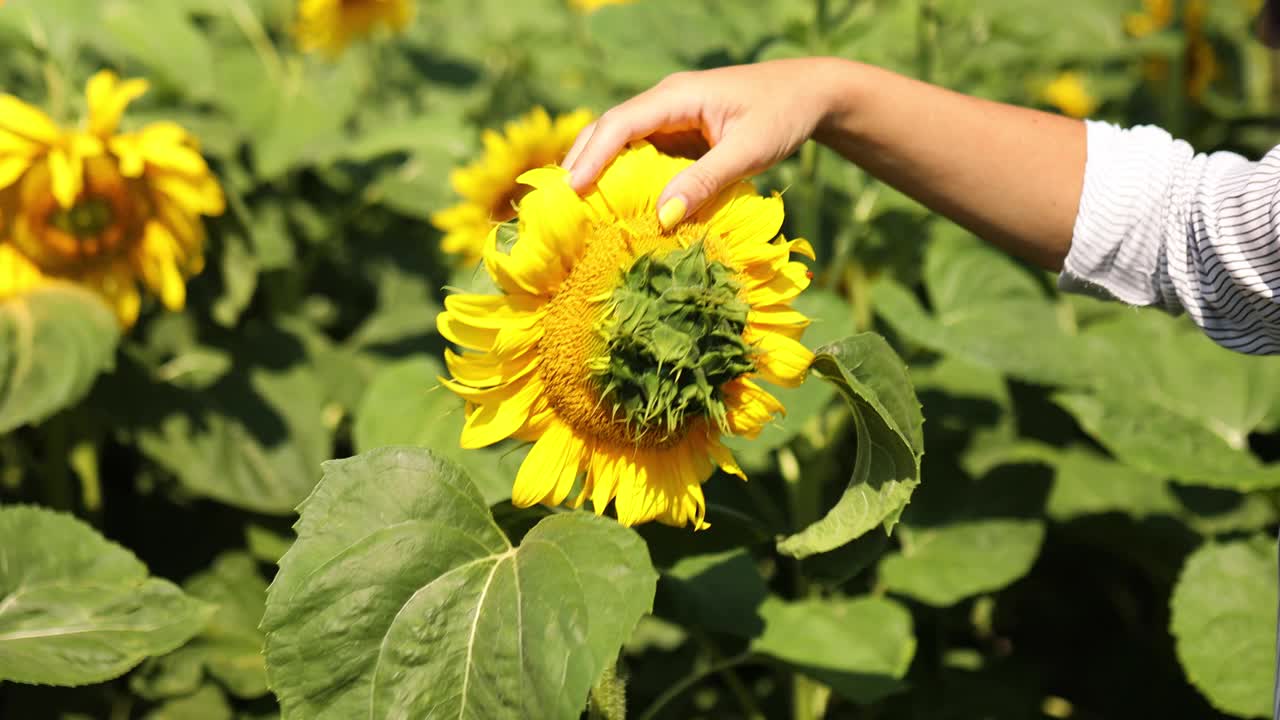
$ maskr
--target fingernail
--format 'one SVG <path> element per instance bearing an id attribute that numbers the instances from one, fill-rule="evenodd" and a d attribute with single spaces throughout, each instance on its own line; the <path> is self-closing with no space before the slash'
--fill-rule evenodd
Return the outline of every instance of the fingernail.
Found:
<path id="1" fill-rule="evenodd" d="M 659 210 L 658 216 L 659 222 L 663 230 L 668 230 L 683 219 L 687 210 L 687 204 L 683 197 L 677 196 L 669 199 L 663 204 Z"/>

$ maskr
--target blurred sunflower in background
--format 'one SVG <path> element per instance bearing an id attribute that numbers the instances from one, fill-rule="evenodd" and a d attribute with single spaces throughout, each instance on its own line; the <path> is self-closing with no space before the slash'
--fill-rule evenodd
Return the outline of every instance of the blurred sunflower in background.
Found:
<path id="1" fill-rule="evenodd" d="M 367 36 L 380 27 L 385 27 L 396 32 L 402 32 L 413 19 L 416 7 L 414 0 L 299 0 L 294 33 L 300 49 L 306 52 L 318 51 L 332 57 L 341 54 L 353 40 Z"/>
<path id="2" fill-rule="evenodd" d="M 1184 91 L 1189 98 L 1198 102 L 1220 74 L 1220 66 L 1213 46 L 1205 34 L 1205 23 L 1208 7 L 1207 0 L 1187 0 L 1184 4 L 1181 18 L 1185 41 L 1183 53 L 1184 61 Z M 1143 12 L 1131 13 L 1125 17 L 1125 31 L 1134 38 L 1143 38 L 1170 28 L 1178 17 L 1174 0 L 1143 0 Z M 1170 63 L 1162 58 L 1150 58 L 1144 62 L 1144 74 L 1150 82 L 1160 83 L 1166 80 L 1170 71 Z"/>
<path id="3" fill-rule="evenodd" d="M 483 154 L 471 164 L 453 170 L 450 175 L 450 183 L 463 202 L 434 214 L 431 221 L 444 233 L 440 246 L 445 252 L 459 256 L 460 262 L 470 267 L 480 260 L 488 236 L 495 225 L 512 219 L 515 215 L 515 204 L 528 189 L 517 181 L 524 172 L 560 162 L 570 149 L 577 135 L 593 118 L 591 111 L 579 110 L 552 119 L 545 109 L 536 107 L 527 114 L 506 124 L 502 133 L 489 129 L 482 134 Z"/>
<path id="4" fill-rule="evenodd" d="M 613 5 L 629 4 L 635 0 L 568 0 L 571 7 L 579 12 L 588 13 L 592 12 L 602 7 Z"/>
<path id="5" fill-rule="evenodd" d="M 1092 115 L 1101 104 L 1090 90 L 1082 73 L 1075 71 L 1068 71 L 1061 73 L 1043 86 L 1039 92 L 1040 98 L 1069 116 L 1076 118 L 1086 118 Z"/>
<path id="6" fill-rule="evenodd" d="M 748 182 L 739 182 L 672 230 L 662 231 L 654 212 L 664 184 L 693 161 L 664 155 L 643 141 L 624 150 L 582 198 L 569 187 L 565 170 L 552 166 L 525 172 L 518 180 L 534 188 L 519 201 L 518 237 L 509 254 L 497 247 L 497 230 L 489 234 L 483 262 L 502 295 L 449 295 L 437 323 L 442 335 L 465 351 L 445 353 L 451 377 L 440 381 L 467 401 L 468 413 L 460 441 L 464 448 L 480 448 L 510 437 L 535 443 L 514 479 L 513 504 L 563 504 L 576 486 L 575 507 L 589 499 L 599 515 L 612 500 L 619 522 L 628 526 L 655 520 L 677 526 L 707 527 L 702 486 L 716 467 L 746 479 L 721 437 L 727 435 L 753 437 L 784 408 L 755 379 L 790 388 L 802 383 L 813 356 L 799 340 L 810 320 L 789 305 L 809 283 L 808 269 L 791 254 L 814 257 L 807 241 L 781 239 L 782 198 L 759 196 Z"/>
<path id="7" fill-rule="evenodd" d="M 146 81 L 135 79 L 121 82 L 113 72 L 101 71 L 87 85 L 88 120 L 84 129 L 62 129 L 41 111 L 12 96 L 0 94 L 0 300 L 55 282 L 72 282 L 96 292 L 109 303 L 124 326 L 135 323 L 141 305 L 139 282 L 156 295 L 165 307 L 174 311 L 185 306 L 186 279 L 202 270 L 205 236 L 201 217 L 222 214 L 225 198 L 191 135 L 174 122 L 155 122 L 133 133 L 119 133 L 119 123 L 128 104 L 148 90 Z"/>

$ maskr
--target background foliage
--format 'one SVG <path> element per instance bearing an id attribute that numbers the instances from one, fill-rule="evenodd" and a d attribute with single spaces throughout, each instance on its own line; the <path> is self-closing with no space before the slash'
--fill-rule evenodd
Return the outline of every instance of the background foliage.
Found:
<path id="1" fill-rule="evenodd" d="M 591 688 L 593 714 L 615 718 L 623 681 L 628 717 L 969 718 L 1259 717 L 1269 715 L 1274 642 L 1280 364 L 1220 350 L 1182 320 L 1057 294 L 1051 277 L 1014 262 L 813 145 L 758 180 L 760 188 L 787 188 L 788 234 L 811 238 L 818 250 L 815 287 L 798 304 L 816 320 L 805 341 L 824 350 L 806 386 L 779 394 L 790 414 L 755 441 L 734 447 L 753 481 L 711 480 L 708 532 L 645 527 L 634 533 L 584 515 L 515 510 L 506 502 L 521 448 L 460 452 L 458 401 L 434 388 L 444 344 L 433 329 L 444 287 L 474 287 L 476 271 L 450 268 L 427 216 L 453 202 L 447 172 L 479 151 L 479 132 L 541 104 L 552 110 L 603 109 L 677 70 L 816 53 L 856 58 L 986 97 L 1040 106 L 1087 107 L 1116 123 L 1158 123 L 1204 150 L 1229 149 L 1256 156 L 1276 142 L 1274 62 L 1249 39 L 1250 3 L 1011 0 L 642 0 L 581 15 L 558 0 L 424 0 L 407 34 L 355 46 L 335 61 L 297 54 L 287 31 L 294 8 L 287 0 L 10 0 L 0 11 L 0 87 L 69 122 L 81 113 L 83 81 L 103 66 L 153 83 L 128 120 L 175 119 L 197 135 L 229 198 L 229 213 L 211 222 L 208 262 L 183 313 L 144 312 L 142 323 L 120 338 L 108 312 L 73 292 L 40 292 L 0 304 L 0 717 L 256 718 L 346 716 L 343 707 L 425 708 L 455 689 L 474 718 L 516 704 L 530 717 L 576 717 Z M 1165 8 L 1170 20 L 1138 34 L 1131 16 Z M 521 574 L 536 581 L 526 597 L 504 582 Z M 536 655 L 513 663 L 527 634 Z"/>

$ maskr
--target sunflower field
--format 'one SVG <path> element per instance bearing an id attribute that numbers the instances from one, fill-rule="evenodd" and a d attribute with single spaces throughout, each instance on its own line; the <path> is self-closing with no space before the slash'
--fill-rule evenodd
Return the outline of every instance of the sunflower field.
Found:
<path id="1" fill-rule="evenodd" d="M 1158 124 L 1199 148 L 1259 155 L 1280 141 L 1280 63 L 1250 37 L 1259 2 L 1240 0 L 7 0 L 0 10 L 0 719 L 200 720 L 329 718 L 951 720 L 1270 717 L 1276 629 L 1280 461 L 1280 362 L 1220 350 L 1184 319 L 1058 293 L 1054 277 L 1011 259 L 813 143 L 763 175 L 733 186 L 670 232 L 658 226 L 654 204 L 665 182 L 692 161 L 674 149 L 636 141 L 579 197 L 557 164 L 593 117 L 674 72 L 786 57 L 832 55 L 868 62 L 975 95 L 1124 124 Z"/>

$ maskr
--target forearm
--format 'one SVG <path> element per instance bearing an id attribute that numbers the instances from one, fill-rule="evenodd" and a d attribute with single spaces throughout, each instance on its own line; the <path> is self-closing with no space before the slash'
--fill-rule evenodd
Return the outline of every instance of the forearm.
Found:
<path id="1" fill-rule="evenodd" d="M 1086 135 L 1082 121 L 966 96 L 870 66 L 842 60 L 824 59 L 819 71 L 830 94 L 824 99 L 829 110 L 814 137 L 888 184 L 1011 253 L 1051 270 L 1059 270 L 1069 250 L 1085 171 Z"/>

